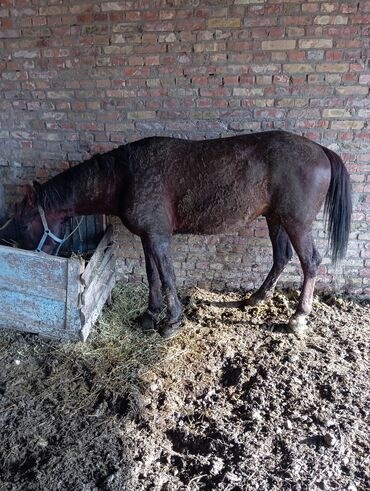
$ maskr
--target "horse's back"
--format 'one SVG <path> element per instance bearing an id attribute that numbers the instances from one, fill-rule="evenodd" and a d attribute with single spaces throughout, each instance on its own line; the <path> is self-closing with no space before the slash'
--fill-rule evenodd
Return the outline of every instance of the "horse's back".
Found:
<path id="1" fill-rule="evenodd" d="M 281 213 L 286 213 L 289 205 L 293 208 L 303 203 L 302 195 L 307 191 L 307 186 L 318 184 L 317 174 L 324 171 L 329 164 L 320 146 L 303 137 L 282 131 L 265 132 L 211 140 L 193 141 L 162 137 L 146 138 L 130 145 L 130 157 L 132 170 L 134 177 L 132 183 L 136 199 L 146 206 L 159 208 L 170 216 L 171 226 L 177 232 L 208 233 L 224 232 L 239 224 L 245 223 L 262 214 L 267 213 L 274 207 Z M 320 189 L 326 192 L 326 175 Z"/>

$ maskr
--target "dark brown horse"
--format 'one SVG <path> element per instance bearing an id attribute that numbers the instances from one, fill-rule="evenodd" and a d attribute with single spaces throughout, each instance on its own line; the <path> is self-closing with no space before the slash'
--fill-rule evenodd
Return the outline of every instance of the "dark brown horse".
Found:
<path id="1" fill-rule="evenodd" d="M 351 215 L 351 196 L 349 176 L 340 157 L 330 150 L 303 137 L 281 131 L 274 131 L 199 142 L 160 137 L 146 138 L 94 157 L 58 175 L 43 185 L 36 183 L 28 188 L 27 194 L 14 216 L 0 231 L 0 239 L 14 239 L 21 247 L 29 249 L 43 248 L 45 252 L 52 253 L 57 245 L 56 238 L 64 236 L 65 220 L 75 215 L 106 214 L 118 216 L 129 230 L 141 238 L 145 256 L 147 275 L 150 289 L 148 308 L 140 318 L 143 329 L 156 329 L 158 315 L 163 307 L 163 292 L 167 305 L 168 316 L 166 325 L 161 327 L 161 335 L 168 336 L 174 333 L 180 322 L 182 310 L 176 291 L 175 278 L 171 255 L 171 236 L 175 233 L 214 234 L 226 232 L 237 226 L 245 226 L 260 214 L 266 217 L 273 249 L 273 266 L 261 287 L 247 300 L 242 301 L 239 305 L 250 305 L 261 301 L 271 294 L 283 269 L 292 257 L 292 245 L 300 260 L 304 276 L 303 287 L 296 311 L 290 320 L 290 328 L 297 331 L 304 327 L 307 315 L 311 312 L 316 272 L 321 260 L 312 238 L 312 224 L 324 201 L 328 227 L 328 236 L 334 262 L 344 257 L 349 236 Z M 39 215 L 45 213 L 44 224 Z M 49 227 L 52 233 L 45 232 Z"/>

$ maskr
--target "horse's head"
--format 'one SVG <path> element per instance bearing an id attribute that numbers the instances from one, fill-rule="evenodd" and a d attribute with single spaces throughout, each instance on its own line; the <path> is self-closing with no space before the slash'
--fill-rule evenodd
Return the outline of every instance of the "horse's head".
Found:
<path id="1" fill-rule="evenodd" d="M 40 184 L 34 180 L 33 186 L 28 185 L 26 189 L 26 194 L 22 202 L 16 205 L 15 213 L 0 229 L 0 242 L 5 245 L 14 244 L 24 249 L 31 250 L 41 250 L 52 255 L 58 247 L 64 236 L 65 230 L 65 219 L 58 213 L 50 211 L 45 212 L 41 204 L 42 189 Z"/>

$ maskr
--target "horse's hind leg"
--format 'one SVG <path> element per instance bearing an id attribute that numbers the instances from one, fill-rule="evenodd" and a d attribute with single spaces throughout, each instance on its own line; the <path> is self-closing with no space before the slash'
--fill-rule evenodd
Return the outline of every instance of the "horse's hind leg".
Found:
<path id="1" fill-rule="evenodd" d="M 149 300 L 148 309 L 137 319 L 144 330 L 152 330 L 156 328 L 158 317 L 163 307 L 163 298 L 161 288 L 161 281 L 152 251 L 151 252 L 150 244 L 147 238 L 142 238 L 142 244 L 145 258 L 146 272 L 149 285 Z"/>
<path id="2" fill-rule="evenodd" d="M 161 331 L 161 335 L 165 337 L 169 337 L 174 334 L 179 326 L 182 310 L 180 302 L 177 295 L 175 275 L 171 255 L 171 236 L 157 234 L 146 237 L 146 246 L 149 254 L 153 257 L 159 276 L 165 296 L 167 307 L 167 324 Z"/>
<path id="3" fill-rule="evenodd" d="M 306 319 L 312 310 L 313 296 L 317 270 L 321 262 L 321 258 L 316 248 L 313 240 L 311 227 L 307 227 L 289 224 L 286 228 L 294 248 L 300 260 L 303 272 L 304 278 L 302 289 L 297 308 L 289 322 L 290 329 L 294 332 L 298 332 L 303 331 L 306 326 Z"/>
<path id="4" fill-rule="evenodd" d="M 287 232 L 280 222 L 279 218 L 273 215 L 268 215 L 266 219 L 268 226 L 270 239 L 271 239 L 273 250 L 273 265 L 265 280 L 261 286 L 256 292 L 252 294 L 250 298 L 244 301 L 244 305 L 254 305 L 273 295 L 274 289 L 279 278 L 285 267 L 292 257 L 292 247 Z"/>

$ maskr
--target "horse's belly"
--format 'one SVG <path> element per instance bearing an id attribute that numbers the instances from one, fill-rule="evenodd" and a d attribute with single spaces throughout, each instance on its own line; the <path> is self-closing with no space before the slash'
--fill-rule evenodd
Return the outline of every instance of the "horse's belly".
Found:
<path id="1" fill-rule="evenodd" d="M 184 229 L 184 233 L 188 233 L 205 235 L 212 234 L 220 234 L 229 232 L 233 230 L 237 230 L 247 226 L 248 223 L 252 221 L 254 217 L 248 215 L 242 218 L 238 217 L 231 217 L 227 218 L 223 217 L 219 220 L 206 219 L 203 221 L 199 221 L 194 225 L 190 224 Z"/>
<path id="2" fill-rule="evenodd" d="M 214 234 L 223 233 L 243 227 L 266 210 L 266 205 L 265 200 L 250 196 L 236 196 L 232 195 L 225 197 L 215 195 L 212 199 L 202 200 L 197 199 L 191 200 L 191 192 L 188 197 L 185 196 L 179 203 L 177 209 L 176 232 L 181 233 L 208 234 Z"/>

